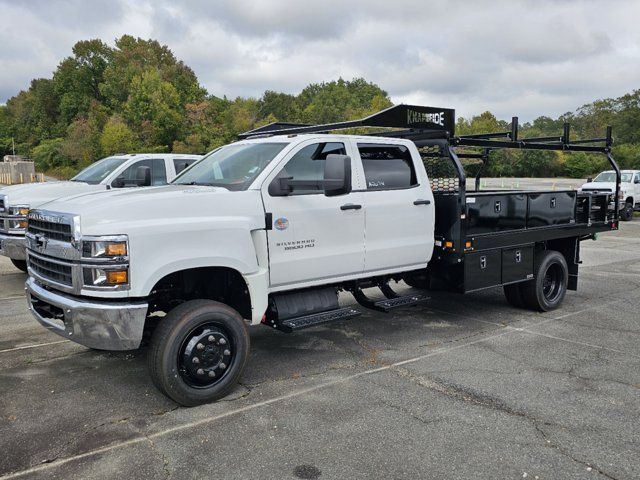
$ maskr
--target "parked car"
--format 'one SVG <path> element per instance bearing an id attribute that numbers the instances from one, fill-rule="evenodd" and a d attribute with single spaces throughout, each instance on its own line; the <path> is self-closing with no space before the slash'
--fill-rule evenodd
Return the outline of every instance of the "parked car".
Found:
<path id="1" fill-rule="evenodd" d="M 36 208 L 52 200 L 82 193 L 102 191 L 117 188 L 159 185 L 165 185 L 184 169 L 202 157 L 198 155 L 168 154 L 139 154 L 116 155 L 99 160 L 83 170 L 69 181 L 61 181 L 23 184 L 0 188 L 0 254 L 9 257 L 14 265 L 26 273 L 26 244 L 25 235 L 28 213 L 30 209 Z"/>
<path id="2" fill-rule="evenodd" d="M 428 297 L 416 290 L 403 294 L 394 291 L 389 282 L 402 280 L 420 289 L 442 288 L 459 294 L 503 285 L 506 298 L 513 306 L 541 311 L 559 308 L 568 290 L 577 290 L 580 242 L 600 232 L 617 229 L 617 211 L 606 208 L 612 194 L 584 194 L 574 191 L 465 191 L 465 172 L 455 146 L 575 150 L 605 153 L 613 166 L 610 129 L 603 146 L 570 144 L 567 124 L 563 142 L 545 143 L 544 139 L 517 139 L 517 118 L 507 140 L 492 140 L 490 135 L 454 137 L 454 110 L 400 105 L 358 121 L 316 126 L 267 126 L 244 134 L 241 140 L 210 153 L 167 186 L 144 190 L 117 190 L 56 200 L 29 212 L 27 305 L 40 324 L 64 337 L 94 349 L 126 350 L 139 348 L 145 334 L 150 335 L 149 370 L 155 386 L 181 405 L 195 405 L 221 398 L 232 389 L 240 377 L 249 356 L 248 326 L 261 324 L 287 333 L 360 315 L 360 309 L 339 304 L 338 291 L 349 291 L 363 308 L 384 312 L 425 301 Z M 354 126 L 402 128 L 367 136 L 341 135 L 326 132 Z M 364 290 L 376 288 L 383 300 L 371 298 Z"/>
<path id="3" fill-rule="evenodd" d="M 620 219 L 626 221 L 632 219 L 634 211 L 640 209 L 640 170 L 621 170 L 621 183 L 619 197 Z M 580 192 L 593 192 L 597 193 L 604 192 L 614 192 L 616 188 L 616 172 L 612 170 L 600 172 L 593 180 L 589 179 L 587 183 L 583 184 L 580 188 Z"/>

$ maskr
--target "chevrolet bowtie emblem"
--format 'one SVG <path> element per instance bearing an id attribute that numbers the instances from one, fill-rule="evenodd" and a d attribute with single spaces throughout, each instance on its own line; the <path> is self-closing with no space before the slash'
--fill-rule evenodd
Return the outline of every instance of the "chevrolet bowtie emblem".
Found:
<path id="1" fill-rule="evenodd" d="M 36 234 L 35 237 L 36 246 L 40 249 L 45 249 L 47 245 L 48 241 L 48 238 L 41 234 Z"/>

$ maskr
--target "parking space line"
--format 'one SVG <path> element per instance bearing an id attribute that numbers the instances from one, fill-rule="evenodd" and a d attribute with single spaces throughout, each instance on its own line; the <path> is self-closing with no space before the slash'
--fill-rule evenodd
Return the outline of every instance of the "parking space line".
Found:
<path id="1" fill-rule="evenodd" d="M 69 340 L 62 340 L 58 341 L 50 342 L 40 344 L 36 344 L 23 346 L 10 348 L 8 349 L 0 350 L 0 353 L 5 353 L 9 352 L 22 350 L 27 349 L 37 348 L 46 346 L 58 344 L 63 343 L 67 343 L 71 341 Z"/>
<path id="2" fill-rule="evenodd" d="M 490 335 L 471 341 L 453 346 L 438 348 L 428 353 L 407 359 L 360 372 L 286 394 L 251 404 L 210 417 L 179 425 L 146 435 L 132 438 L 128 440 L 49 462 L 0 476 L 0 480 L 7 480 L 58 467 L 74 461 L 80 460 L 123 448 L 147 442 L 152 443 L 154 439 L 200 426 L 205 425 L 233 416 L 318 391 L 359 378 L 417 362 L 432 357 L 441 355 L 484 342 L 505 336 L 511 333 L 526 333 L 543 336 L 587 347 L 608 350 L 613 350 L 606 347 L 566 339 L 532 331 L 523 328 L 500 325 L 504 329 L 499 333 Z M 555 317 L 546 319 L 536 324 L 537 326 L 608 305 L 622 299 L 612 301 Z M 639 356 L 616 350 L 617 353 L 638 357 Z"/>

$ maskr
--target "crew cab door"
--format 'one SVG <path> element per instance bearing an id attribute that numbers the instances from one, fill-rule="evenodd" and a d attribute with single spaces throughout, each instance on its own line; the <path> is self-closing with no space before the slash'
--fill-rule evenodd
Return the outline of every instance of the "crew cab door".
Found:
<path id="1" fill-rule="evenodd" d="M 362 163 L 366 184 L 366 189 L 364 194 L 366 227 L 365 258 L 365 272 L 417 269 L 425 266 L 432 256 L 434 237 L 434 200 L 422 161 L 416 148 L 401 144 L 377 144 L 358 141 L 357 147 Z"/>
<path id="2" fill-rule="evenodd" d="M 324 195 L 322 184 L 325 160 L 328 154 L 347 154 L 352 156 L 352 168 L 354 163 L 350 145 L 341 141 L 308 140 L 293 150 L 262 186 L 262 192 L 265 211 L 272 216 L 272 229 L 267 231 L 271 287 L 300 286 L 307 284 L 329 283 L 333 279 L 359 274 L 364 270 L 364 211 L 362 207 L 363 193 L 357 192 L 329 197 Z M 295 188 L 288 196 L 274 196 L 269 193 L 269 185 L 281 177 L 290 178 L 294 180 L 317 181 L 318 185 Z"/>

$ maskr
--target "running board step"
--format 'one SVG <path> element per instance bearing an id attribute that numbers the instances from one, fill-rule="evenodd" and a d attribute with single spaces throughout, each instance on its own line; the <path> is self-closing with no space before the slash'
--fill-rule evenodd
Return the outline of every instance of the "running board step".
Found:
<path id="1" fill-rule="evenodd" d="M 282 321 L 275 327 L 282 331 L 288 333 L 317 325 L 351 318 L 360 315 L 361 312 L 352 308 L 347 307 L 329 311 L 288 319 Z"/>
<path id="2" fill-rule="evenodd" d="M 386 313 L 393 309 L 402 307 L 411 306 L 429 299 L 427 296 L 420 294 L 416 294 L 403 296 L 399 295 L 387 284 L 382 284 L 378 286 L 383 294 L 388 298 L 376 301 L 366 296 L 366 294 L 359 288 L 352 289 L 352 294 L 358 303 L 366 308 Z"/>
<path id="3" fill-rule="evenodd" d="M 429 299 L 429 297 L 419 294 L 414 295 L 410 295 L 397 297 L 395 298 L 382 300 L 374 302 L 375 306 L 382 311 L 387 312 L 393 309 L 398 308 L 415 305 Z"/>

